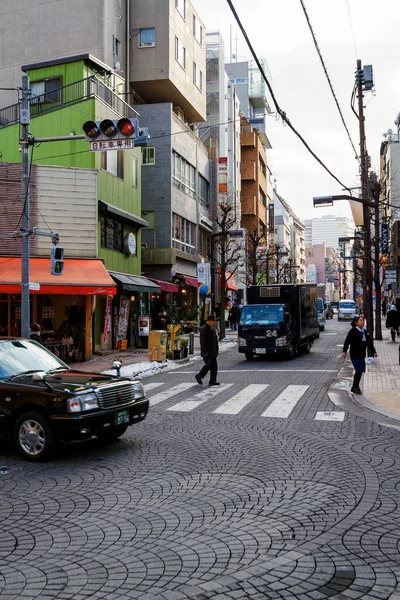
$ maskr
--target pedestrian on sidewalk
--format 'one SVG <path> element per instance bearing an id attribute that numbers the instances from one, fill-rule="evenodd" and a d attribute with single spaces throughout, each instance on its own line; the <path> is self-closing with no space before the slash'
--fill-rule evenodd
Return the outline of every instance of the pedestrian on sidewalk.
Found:
<path id="1" fill-rule="evenodd" d="M 364 328 L 364 316 L 359 314 L 352 322 L 352 328 L 348 333 L 343 348 L 342 357 L 346 358 L 348 349 L 350 345 L 350 357 L 355 371 L 351 391 L 356 394 L 362 394 L 360 387 L 360 383 L 363 373 L 365 373 L 365 365 L 366 349 L 368 348 L 375 358 L 378 356 L 375 349 L 371 336 Z"/>
<path id="2" fill-rule="evenodd" d="M 392 302 L 389 308 L 386 319 L 386 328 L 390 329 L 392 341 L 395 341 L 396 335 L 399 329 L 400 321 L 400 315 L 396 308 L 396 304 Z"/>
<path id="3" fill-rule="evenodd" d="M 210 314 L 207 318 L 206 324 L 200 328 L 200 337 L 201 355 L 205 363 L 200 371 L 195 377 L 196 381 L 202 386 L 202 380 L 210 370 L 210 378 L 209 385 L 212 386 L 220 385 L 220 383 L 216 381 L 218 368 L 217 363 L 217 358 L 219 350 L 218 345 L 218 339 L 215 327 L 216 318 L 214 314 Z"/>
<path id="4" fill-rule="evenodd" d="M 388 303 L 386 299 L 383 299 L 381 304 L 382 316 L 385 317 L 386 317 L 387 311 Z"/>

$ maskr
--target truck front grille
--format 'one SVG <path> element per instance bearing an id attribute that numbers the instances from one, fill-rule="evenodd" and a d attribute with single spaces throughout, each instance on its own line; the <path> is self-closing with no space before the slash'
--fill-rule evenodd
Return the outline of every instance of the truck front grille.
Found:
<path id="1" fill-rule="evenodd" d="M 125 382 L 120 384 L 116 383 L 102 387 L 97 390 L 98 394 L 100 407 L 103 409 L 107 409 L 120 406 L 134 401 L 135 399 L 133 385 Z"/>

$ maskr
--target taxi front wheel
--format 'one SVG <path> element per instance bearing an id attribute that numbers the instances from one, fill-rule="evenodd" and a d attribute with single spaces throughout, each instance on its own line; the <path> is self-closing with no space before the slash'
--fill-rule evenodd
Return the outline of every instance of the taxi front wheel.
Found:
<path id="1" fill-rule="evenodd" d="M 32 461 L 41 461 L 50 456 L 54 449 L 55 442 L 53 433 L 50 424 L 46 418 L 38 412 L 27 412 L 18 417 L 14 425 L 13 434 L 13 438 L 14 446 L 25 459 Z"/>

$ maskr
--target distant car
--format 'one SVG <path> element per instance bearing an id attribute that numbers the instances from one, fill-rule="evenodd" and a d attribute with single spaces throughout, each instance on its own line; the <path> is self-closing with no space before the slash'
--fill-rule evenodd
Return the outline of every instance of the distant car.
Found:
<path id="1" fill-rule="evenodd" d="M 82 372 L 71 369 L 53 354 L 36 342 L 22 338 L 0 338 L 0 438 L 11 440 L 22 456 L 30 461 L 39 461 L 50 457 L 58 442 L 87 439 L 94 436 L 106 441 L 116 439 L 126 431 L 127 427 L 144 419 L 148 413 L 149 402 L 145 395 L 142 384 L 129 378 L 119 378 L 114 376 Z"/>
<path id="2" fill-rule="evenodd" d="M 339 302 L 338 313 L 338 321 L 345 320 L 352 320 L 356 315 L 356 303 L 352 300 L 342 300 Z"/>

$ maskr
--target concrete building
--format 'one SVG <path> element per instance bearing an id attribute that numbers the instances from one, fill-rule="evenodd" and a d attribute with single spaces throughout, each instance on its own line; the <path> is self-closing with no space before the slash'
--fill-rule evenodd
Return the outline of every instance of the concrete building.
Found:
<path id="1" fill-rule="evenodd" d="M 353 237 L 355 228 L 353 219 L 331 215 L 326 215 L 321 217 L 312 219 L 305 220 L 305 241 L 306 247 L 310 247 L 316 244 L 320 244 L 325 243 L 326 247 L 329 247 L 339 249 L 338 237 Z"/>
<path id="2" fill-rule="evenodd" d="M 279 269 L 278 276 L 281 275 L 286 281 L 302 283 L 306 281 L 305 239 L 304 225 L 294 212 L 288 203 L 274 190 L 275 224 L 275 246 L 277 249 Z"/>

